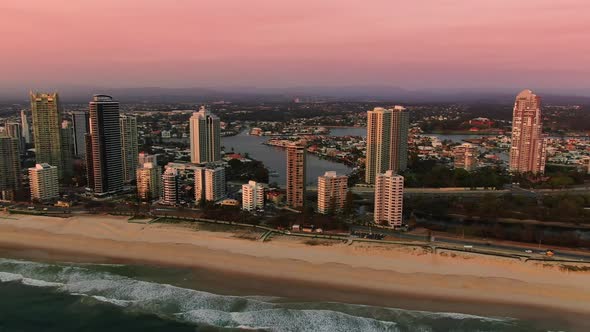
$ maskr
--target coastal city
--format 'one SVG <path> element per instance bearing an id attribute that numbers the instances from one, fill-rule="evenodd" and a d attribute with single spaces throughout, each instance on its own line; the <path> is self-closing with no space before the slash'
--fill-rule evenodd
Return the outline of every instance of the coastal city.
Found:
<path id="1" fill-rule="evenodd" d="M 4 0 L 0 2 L 0 226 L 0 332 L 245 332 L 590 332 L 590 66 L 590 3 L 586 0 L 461 0 L 443 1 L 249 0 L 186 1 L 138 0 Z"/>
<path id="2" fill-rule="evenodd" d="M 546 244 L 574 246 L 590 242 L 586 236 L 553 236 L 545 231 L 542 221 L 567 217 L 573 225 L 589 219 L 588 182 L 590 171 L 590 131 L 546 132 L 540 96 L 524 89 L 516 97 L 511 118 L 478 116 L 461 105 L 385 107 L 352 103 L 342 104 L 322 102 L 304 103 L 297 99 L 285 105 L 294 116 L 285 115 L 281 105 L 240 106 L 225 101 L 202 105 L 196 110 L 173 109 L 169 106 L 162 110 L 123 106 L 109 95 L 94 95 L 87 105 L 62 105 L 59 93 L 30 93 L 30 108 L 6 112 L 0 130 L 2 145 L 2 198 L 7 210 L 44 214 L 66 214 L 88 212 L 116 213 L 137 216 L 179 216 L 249 223 L 290 231 L 392 238 L 401 232 L 408 236 L 424 237 L 436 231 L 451 237 L 460 227 L 463 237 L 466 229 L 473 238 L 494 238 L 536 243 L 543 236 Z M 492 219 L 479 209 L 488 204 L 506 208 L 515 195 L 524 201 Z M 520 218 L 521 224 L 534 230 L 535 235 L 522 236 L 522 230 L 509 231 Z M 579 107 L 547 106 L 552 112 L 580 112 Z M 540 199 L 544 212 L 533 214 L 527 206 Z M 442 228 L 439 220 L 451 214 L 459 216 Z M 567 213 L 560 210 L 576 196 L 580 197 Z M 530 226 L 529 219 L 541 219 L 538 225 Z M 489 230 L 489 223 L 506 231 Z M 280 115 L 286 119 L 270 121 Z M 431 198 L 425 206 L 423 197 Z"/>

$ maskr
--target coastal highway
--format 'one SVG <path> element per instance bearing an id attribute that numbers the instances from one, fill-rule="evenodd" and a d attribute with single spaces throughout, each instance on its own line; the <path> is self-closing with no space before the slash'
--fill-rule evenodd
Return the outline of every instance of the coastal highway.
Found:
<path id="1" fill-rule="evenodd" d="M 551 246 L 541 246 L 524 243 L 522 244 L 505 244 L 492 241 L 455 238 L 444 236 L 435 235 L 434 240 L 432 244 L 438 246 L 444 245 L 459 246 L 471 246 L 475 249 L 484 249 L 496 251 L 511 255 L 523 256 L 534 259 L 547 258 L 544 254 L 546 249 L 552 249 Z M 391 236 L 400 240 L 427 241 L 428 239 L 424 236 L 410 234 L 386 229 L 367 226 L 360 226 L 356 225 L 351 227 L 351 231 L 379 233 Z M 590 251 L 586 252 L 561 249 L 554 250 L 554 258 L 564 260 L 581 261 L 590 262 Z M 531 250 L 533 253 L 526 253 L 525 250 Z"/>

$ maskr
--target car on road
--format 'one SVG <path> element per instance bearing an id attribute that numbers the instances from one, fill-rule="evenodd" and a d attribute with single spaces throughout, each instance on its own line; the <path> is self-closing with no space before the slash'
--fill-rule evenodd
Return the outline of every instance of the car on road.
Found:
<path id="1" fill-rule="evenodd" d="M 524 253 L 527 253 L 532 254 L 533 252 L 533 251 L 528 249 L 524 251 L 526 252 Z"/>

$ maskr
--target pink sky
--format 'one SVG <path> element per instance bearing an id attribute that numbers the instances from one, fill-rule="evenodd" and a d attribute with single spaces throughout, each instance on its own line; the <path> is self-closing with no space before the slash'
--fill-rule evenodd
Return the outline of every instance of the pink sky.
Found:
<path id="1" fill-rule="evenodd" d="M 241 85 L 267 87 L 272 86 L 384 84 L 408 88 L 487 87 L 533 87 L 590 90 L 590 1 L 584 0 L 294 0 L 2 0 L 0 6 L 0 88 L 32 88 L 43 86 L 78 84 L 119 87 L 139 86 L 196 87 Z"/>

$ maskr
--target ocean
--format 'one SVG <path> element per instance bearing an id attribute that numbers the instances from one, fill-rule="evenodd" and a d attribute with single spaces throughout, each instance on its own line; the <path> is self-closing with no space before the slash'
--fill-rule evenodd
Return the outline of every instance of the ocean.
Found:
<path id="1" fill-rule="evenodd" d="M 194 276 L 200 271 L 189 269 L 135 265 L 38 262 L 16 259 L 0 258 L 0 331 L 241 331 L 487 331 L 548 331 L 534 322 L 507 317 L 488 317 L 448 312 L 434 312 L 330 302 L 300 301 L 283 297 L 247 295 L 232 295 L 212 292 L 210 286 L 200 290 L 198 284 L 207 277 Z"/>

